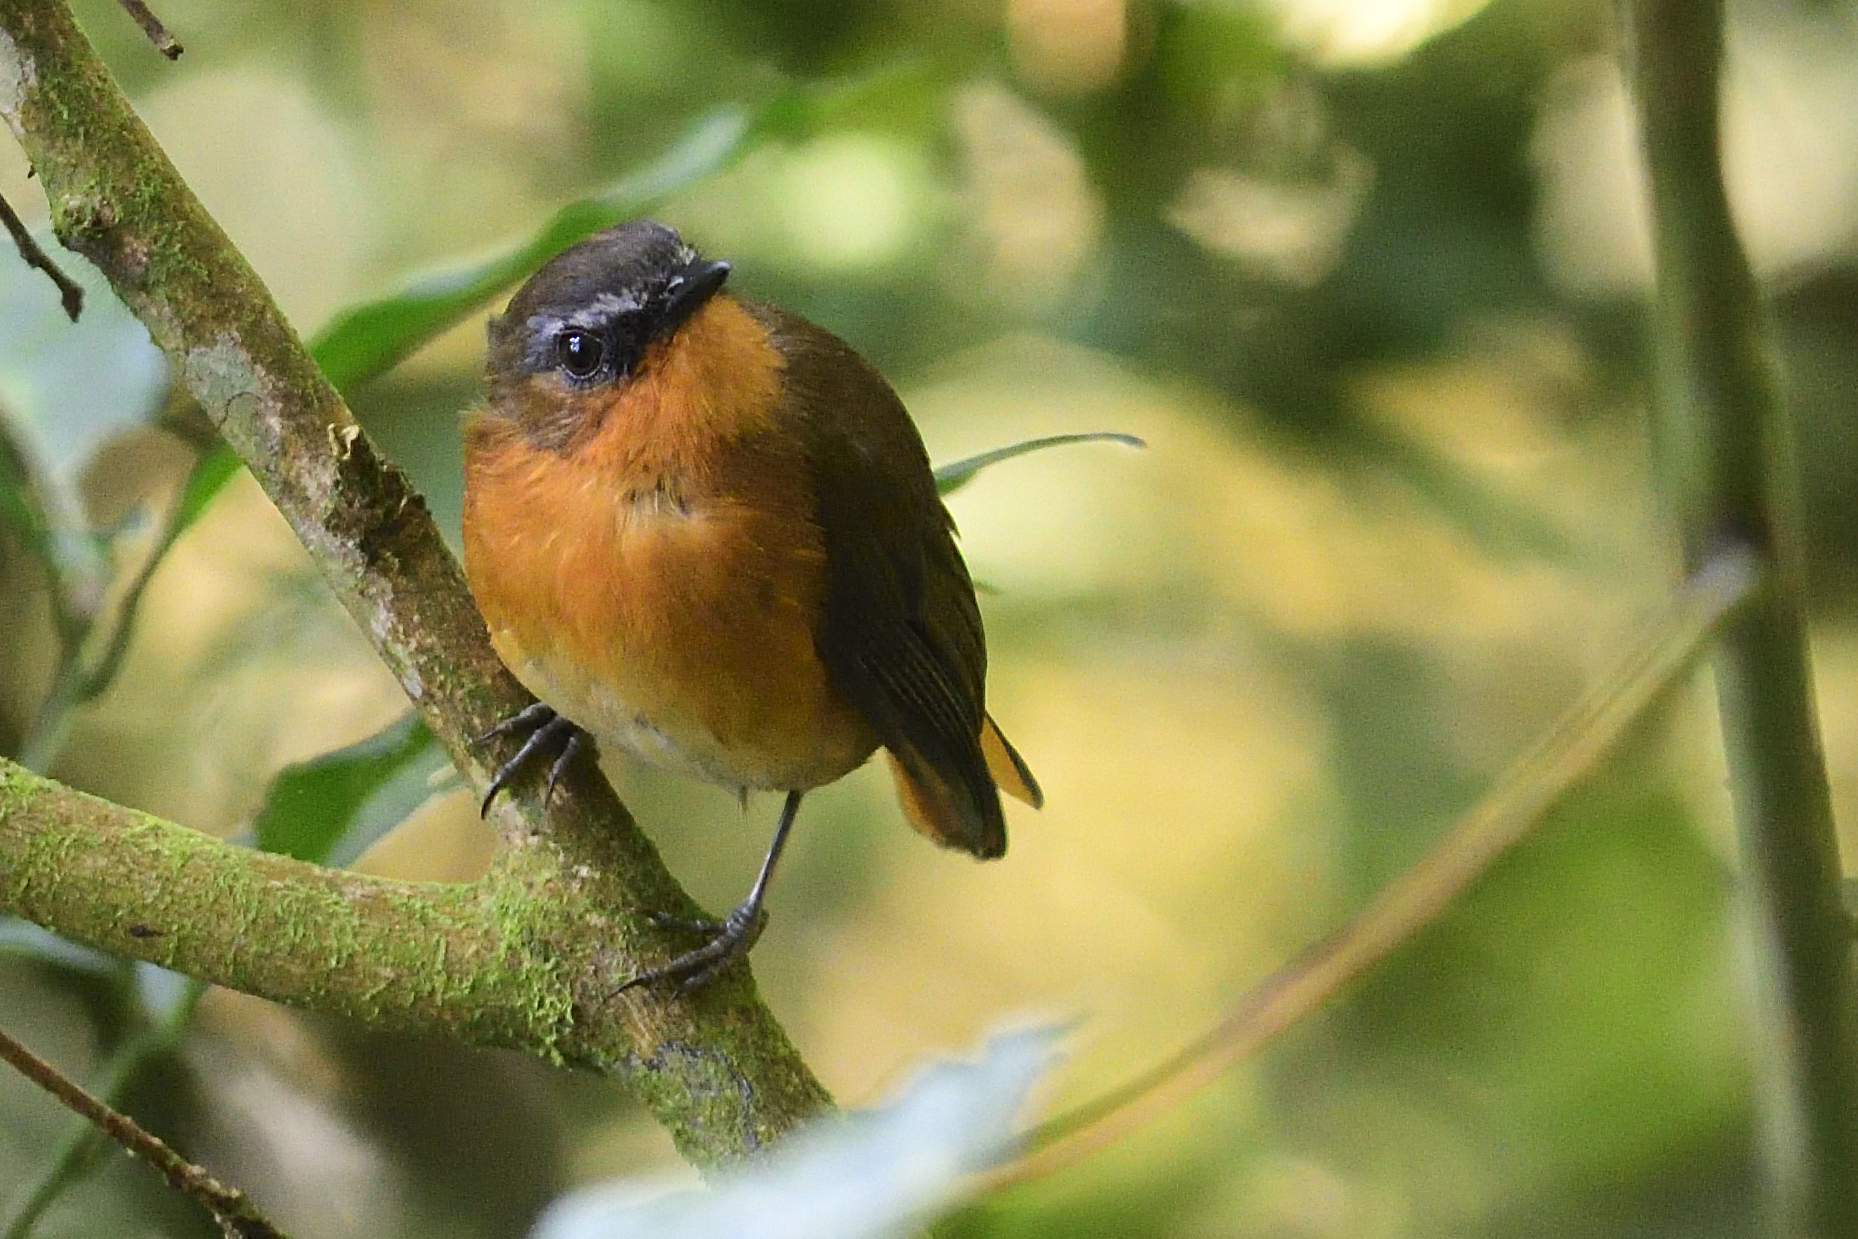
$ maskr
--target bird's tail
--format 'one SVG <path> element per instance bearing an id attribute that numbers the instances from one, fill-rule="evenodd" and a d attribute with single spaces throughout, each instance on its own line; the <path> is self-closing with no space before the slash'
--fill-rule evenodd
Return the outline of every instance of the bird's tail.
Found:
<path id="1" fill-rule="evenodd" d="M 983 778 L 950 779 L 924 761 L 907 761 L 893 752 L 886 751 L 904 812 L 913 827 L 940 845 L 958 848 L 986 860 L 1005 853 L 1006 839 L 998 792 L 1002 790 L 1036 809 L 1043 806 L 1043 793 L 1027 765 L 988 716 L 978 739 L 978 755 L 984 763 Z"/>

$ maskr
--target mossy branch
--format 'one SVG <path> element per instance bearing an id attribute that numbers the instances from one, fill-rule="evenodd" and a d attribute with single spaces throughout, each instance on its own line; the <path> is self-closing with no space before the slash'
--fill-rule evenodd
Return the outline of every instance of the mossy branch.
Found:
<path id="1" fill-rule="evenodd" d="M 1858 1235 L 1858 1105 L 1849 945 L 1840 904 L 1840 866 L 1829 789 L 1811 688 L 1789 430 L 1757 286 L 1734 227 L 1722 176 L 1719 118 L 1723 27 L 1722 0 L 1638 0 L 1629 8 L 1636 84 L 1650 185 L 1658 279 L 1655 320 L 1656 397 L 1693 562 L 1723 543 L 1748 545 L 1762 562 L 1767 588 L 1724 629 L 1716 661 L 1722 728 L 1745 867 L 1746 900 L 1754 914 L 1762 1004 L 1763 1100 L 1769 1122 L 1765 1151 L 1781 1217 L 1780 1234 Z"/>
<path id="2" fill-rule="evenodd" d="M 693 1161 L 705 1167 L 738 1159 L 830 1104 L 740 969 L 693 999 L 651 988 L 614 996 L 616 985 L 647 961 L 656 935 L 640 913 L 696 911 L 591 762 L 571 769 L 546 815 L 533 792 L 501 799 L 492 816 L 509 850 L 494 875 L 469 887 L 426 887 L 382 882 L 258 856 L 0 766 L 0 906 L 74 938 L 285 1002 L 348 1014 L 372 1025 L 438 1030 L 623 1073 Z M 240 454 L 466 778 L 481 788 L 498 754 L 479 751 L 470 739 L 530 700 L 496 659 L 457 566 L 404 474 L 379 457 L 247 264 L 167 161 L 59 0 L 11 0 L 0 7 L 0 112 L 43 183 L 58 238 L 101 268 L 229 444 Z"/>

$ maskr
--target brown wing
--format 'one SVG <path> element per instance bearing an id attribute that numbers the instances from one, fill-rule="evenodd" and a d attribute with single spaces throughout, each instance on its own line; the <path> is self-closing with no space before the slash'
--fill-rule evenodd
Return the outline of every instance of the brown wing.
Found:
<path id="1" fill-rule="evenodd" d="M 926 450 L 899 399 L 880 375 L 842 341 L 806 321 L 771 307 L 753 306 L 786 360 L 786 415 L 801 434 L 814 475 L 817 509 L 828 558 L 828 587 L 817 651 L 840 692 L 867 718 L 891 755 L 907 817 L 930 838 L 987 859 L 1005 853 L 1005 826 L 987 749 L 996 749 L 1002 785 L 1037 800 L 1036 783 L 984 714 L 985 642 L 971 579 L 954 541 L 953 523 L 936 492 Z M 983 746 L 984 731 L 999 743 Z"/>

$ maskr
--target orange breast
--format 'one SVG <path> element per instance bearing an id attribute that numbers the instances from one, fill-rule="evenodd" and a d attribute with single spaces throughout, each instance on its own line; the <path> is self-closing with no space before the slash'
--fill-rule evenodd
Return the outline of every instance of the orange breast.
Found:
<path id="1" fill-rule="evenodd" d="M 516 399 L 587 403 L 576 412 L 587 429 L 559 451 L 534 445 L 510 416 L 479 415 L 467 429 L 466 571 L 501 657 L 533 693 L 600 739 L 662 766 L 726 786 L 761 789 L 811 788 L 838 778 L 867 758 L 877 743 L 868 726 L 831 686 L 813 647 L 827 571 L 804 459 L 771 422 L 781 360 L 737 304 L 719 296 L 646 359 L 637 378 L 616 391 L 577 392 L 549 377 L 534 378 Z"/>

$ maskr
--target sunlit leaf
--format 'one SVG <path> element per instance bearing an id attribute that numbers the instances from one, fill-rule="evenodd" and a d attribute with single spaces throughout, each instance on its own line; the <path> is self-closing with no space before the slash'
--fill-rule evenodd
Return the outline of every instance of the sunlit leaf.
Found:
<path id="1" fill-rule="evenodd" d="M 448 758 L 419 716 L 411 712 L 374 735 L 352 745 L 282 769 L 273 780 L 253 831 L 255 845 L 264 850 L 338 868 L 351 863 L 433 794 L 435 777 L 447 768 Z"/>
<path id="2" fill-rule="evenodd" d="M 1025 441 L 989 451 L 938 467 L 935 471 L 937 490 L 944 497 L 962 488 L 983 470 L 995 464 L 1033 452 L 1059 446 L 1093 442 L 1112 442 L 1138 448 L 1147 447 L 1144 441 L 1132 435 L 1113 432 L 1094 432 L 1051 436 Z"/>
<path id="3" fill-rule="evenodd" d="M 963 1177 L 988 1165 L 1011 1145 L 1014 1121 L 1029 1092 L 1053 1063 L 1055 1032 L 1041 1028 L 996 1036 L 979 1063 L 940 1063 L 926 1070 L 897 1101 L 882 1109 L 827 1121 L 787 1143 L 753 1168 L 719 1179 L 708 1192 L 668 1191 L 653 1180 L 624 1180 L 577 1192 L 558 1201 L 540 1220 L 533 1239 L 874 1239 L 910 1235 L 956 1200 Z"/>

